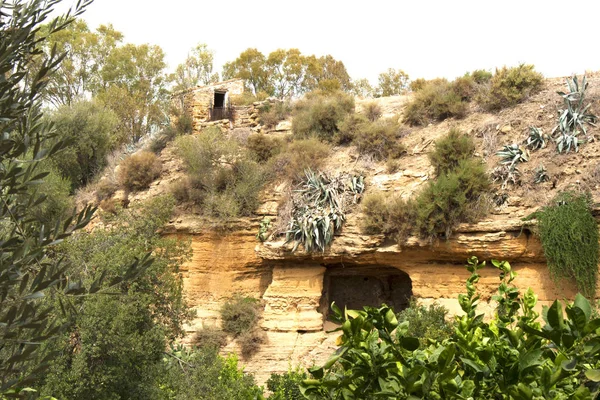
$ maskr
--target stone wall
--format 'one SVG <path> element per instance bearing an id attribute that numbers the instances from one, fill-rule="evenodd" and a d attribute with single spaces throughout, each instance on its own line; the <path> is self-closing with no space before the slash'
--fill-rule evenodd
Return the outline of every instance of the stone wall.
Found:
<path id="1" fill-rule="evenodd" d="M 202 86 L 174 93 L 172 97 L 172 104 L 179 110 L 189 114 L 192 118 L 194 131 L 198 131 L 205 127 L 203 124 L 207 122 L 209 118 L 209 109 L 213 103 L 214 93 L 222 91 L 226 92 L 225 100 L 225 104 L 229 104 L 230 96 L 243 94 L 244 90 L 244 81 L 240 79 L 234 79 L 205 86 Z"/>

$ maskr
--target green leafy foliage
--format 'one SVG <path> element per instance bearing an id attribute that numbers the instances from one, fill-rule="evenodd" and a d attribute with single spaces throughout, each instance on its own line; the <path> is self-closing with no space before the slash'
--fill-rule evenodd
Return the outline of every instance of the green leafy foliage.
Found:
<path id="1" fill-rule="evenodd" d="M 392 310 L 386 306 L 378 308 L 366 307 L 362 310 L 341 310 L 333 303 L 332 314 L 340 325 L 339 349 L 323 366 L 308 369 L 313 378 L 302 381 L 301 391 L 307 399 L 370 399 L 381 398 L 414 399 L 492 399 L 499 398 L 519 400 L 532 399 L 594 399 L 599 391 L 598 377 L 600 342 L 597 331 L 600 319 L 592 319 L 590 303 L 580 294 L 564 309 L 559 300 L 544 310 L 544 328 L 539 321 L 539 315 L 534 309 L 538 298 L 530 289 L 521 295 L 512 283 L 516 276 L 508 262 L 492 261 L 493 266 L 499 270 L 500 282 L 497 295 L 492 298 L 499 304 L 495 316 L 488 322 L 476 311 L 480 300 L 476 285 L 480 278 L 478 271 L 486 265 L 473 256 L 466 265 L 471 274 L 466 283 L 466 294 L 460 294 L 458 300 L 465 315 L 457 317 L 453 335 L 442 341 L 431 340 L 429 346 L 421 345 L 418 339 L 408 334 L 409 322 L 399 322 Z"/>
<path id="2" fill-rule="evenodd" d="M 446 320 L 448 310 L 444 307 L 436 303 L 431 304 L 427 307 L 423 305 L 418 304 L 415 299 L 411 299 L 410 306 L 397 314 L 397 318 L 400 323 L 408 321 L 408 327 L 406 334 L 413 337 L 418 337 L 421 343 L 421 346 L 425 347 L 431 342 L 441 342 L 446 339 L 451 337 L 454 331 L 454 327 L 453 323 Z"/>
<path id="3" fill-rule="evenodd" d="M 590 298 L 594 297 L 596 291 L 597 271 L 599 252 L 599 236 L 597 223 L 591 212 L 591 194 L 578 194 L 570 192 L 565 192 L 560 194 L 547 206 L 532 215 L 538 222 L 538 231 L 547 260 L 550 273 L 557 279 L 567 279 L 575 282 L 579 291 Z"/>
<path id="4" fill-rule="evenodd" d="M 262 395 L 262 389 L 255 384 L 254 377 L 245 373 L 238 365 L 238 361 L 235 355 L 230 355 L 225 358 L 220 356 L 215 349 L 207 348 L 196 348 L 188 349 L 180 345 L 166 353 L 163 359 L 164 371 L 158 382 L 161 392 L 160 399 L 173 400 L 187 400 L 191 399 L 204 400 L 257 400 L 264 399 Z"/>
<path id="5" fill-rule="evenodd" d="M 63 322 L 72 315 L 70 306 L 79 297 L 101 292 L 102 277 L 96 276 L 85 283 L 75 276 L 70 277 L 71 266 L 67 260 L 55 257 L 57 246 L 75 232 L 85 227 L 93 216 L 94 209 L 86 208 L 75 216 L 46 225 L 32 216 L 37 207 L 44 207 L 46 198 L 32 188 L 43 184 L 50 171 L 43 171 L 41 163 L 66 146 L 64 142 L 51 143 L 55 133 L 44 120 L 40 100 L 51 76 L 65 57 L 63 53 L 56 51 L 46 57 L 39 48 L 49 35 L 63 30 L 89 5 L 90 1 L 81 1 L 66 15 L 51 19 L 44 32 L 40 32 L 41 24 L 48 19 L 58 1 L 16 1 L 0 3 L 2 18 L 0 29 L 0 117 L 0 200 L 0 294 L 0 397 L 15 396 L 47 373 L 47 369 L 56 361 L 59 354 L 46 350 L 57 336 L 63 333 L 69 326 Z M 114 276 L 112 283 L 116 285 L 132 279 L 146 269 L 151 262 L 146 256 L 131 264 L 124 274 Z M 46 299 L 60 299 L 63 308 L 53 307 L 52 301 Z"/>
<path id="6" fill-rule="evenodd" d="M 271 227 L 271 219 L 267 217 L 264 217 L 260 222 L 258 232 L 256 236 L 257 239 L 262 242 L 266 241 L 268 237 L 268 233 Z"/>
<path id="7" fill-rule="evenodd" d="M 295 140 L 288 145 L 282 152 L 273 158 L 270 162 L 269 168 L 276 175 L 287 179 L 295 183 L 302 181 L 305 177 L 304 171 L 308 169 L 315 170 L 319 170 L 327 156 L 331 153 L 331 146 L 315 138 Z"/>
<path id="8" fill-rule="evenodd" d="M 404 94 L 408 88 L 409 76 L 403 70 L 390 68 L 386 71 L 378 75 L 378 85 L 376 92 L 377 97 L 384 97 Z"/>
<path id="9" fill-rule="evenodd" d="M 73 266 L 70 272 L 72 279 L 79 279 L 94 290 L 111 291 L 113 296 L 82 296 L 72 307 L 84 311 L 74 315 L 67 320 L 69 328 L 49 349 L 59 354 L 42 381 L 42 393 L 62 398 L 79 399 L 89 398 L 108 399 L 119 398 L 146 399 L 155 397 L 156 387 L 153 382 L 161 372 L 161 357 L 168 343 L 183 335 L 183 323 L 191 316 L 183 299 L 183 290 L 179 267 L 189 257 L 189 243 L 171 238 L 163 238 L 157 232 L 170 218 L 174 205 L 173 199 L 164 196 L 154 198 L 142 204 L 105 217 L 107 228 L 74 235 L 57 249 L 55 257 L 66 259 Z M 112 285 L 113 280 L 128 271 L 130 260 L 141 257 L 150 252 L 154 254 L 154 262 L 135 281 Z M 51 300 L 55 309 L 59 309 L 59 298 Z M 95 283 L 98 276 L 104 277 L 100 283 Z"/>
<path id="10" fill-rule="evenodd" d="M 246 147 L 249 152 L 252 159 L 260 163 L 266 162 L 281 152 L 284 145 L 279 138 L 274 138 L 264 134 L 261 133 L 250 135 L 247 140 Z"/>
<path id="11" fill-rule="evenodd" d="M 310 170 L 305 170 L 306 179 L 301 189 L 297 190 L 293 200 L 293 213 L 286 235 L 286 243 L 294 242 L 293 252 L 302 244 L 306 252 L 311 252 L 317 250 L 324 251 L 332 242 L 335 234 L 341 229 L 345 220 L 345 213 L 350 205 L 358 202 L 364 189 L 364 178 L 360 176 L 351 176 L 347 174 L 341 174 L 332 178 L 323 172 L 317 173 Z"/>
<path id="12" fill-rule="evenodd" d="M 486 211 L 482 200 L 490 187 L 490 181 L 484 166 L 480 161 L 473 158 L 475 147 L 471 138 L 462 134 L 453 128 L 446 136 L 437 141 L 433 152 L 428 156 L 438 175 L 436 179 L 429 180 L 421 192 L 413 199 L 407 201 L 397 197 L 386 197 L 382 195 L 370 195 L 365 198 L 361 227 L 365 233 L 381 233 L 395 238 L 400 244 L 411 234 L 432 238 L 443 232 L 448 238 L 453 230 L 460 222 L 472 222 Z"/>
<path id="13" fill-rule="evenodd" d="M 300 390 L 300 384 L 308 377 L 306 373 L 298 368 L 299 369 L 291 370 L 283 374 L 272 374 L 267 381 L 267 389 L 273 393 L 269 398 L 273 400 L 301 400 L 305 399 Z"/>
<path id="14" fill-rule="evenodd" d="M 471 158 L 475 151 L 475 147 L 472 137 L 462 133 L 457 128 L 452 128 L 445 136 L 435 142 L 435 149 L 429 155 L 429 159 L 432 165 L 435 169 L 437 175 L 449 172 L 457 167 L 460 161 Z"/>
<path id="15" fill-rule="evenodd" d="M 350 95 L 340 92 L 329 93 L 323 92 L 314 92 L 306 95 L 305 99 L 297 103 L 293 112 L 292 129 L 295 138 L 307 138 L 314 137 L 331 142 L 339 131 L 341 123 L 347 115 L 354 112 L 354 98 Z"/>
<path id="16" fill-rule="evenodd" d="M 542 87 L 543 77 L 540 73 L 536 72 L 533 65 L 521 64 L 518 66 L 509 68 L 505 66 L 500 69 L 496 69 L 495 73 L 489 82 L 487 89 L 479 96 L 478 101 L 484 108 L 492 111 L 516 105 L 530 96 L 540 91 Z"/>
<path id="17" fill-rule="evenodd" d="M 116 140 L 114 136 L 118 121 L 116 114 L 94 102 L 81 101 L 69 106 L 63 106 L 50 114 L 49 119 L 55 126 L 57 133 L 56 140 L 68 141 L 71 145 L 66 149 L 53 157 L 54 164 L 62 176 L 69 179 L 75 190 L 89 183 L 94 177 L 106 164 L 106 158 L 109 152 L 115 148 Z"/>

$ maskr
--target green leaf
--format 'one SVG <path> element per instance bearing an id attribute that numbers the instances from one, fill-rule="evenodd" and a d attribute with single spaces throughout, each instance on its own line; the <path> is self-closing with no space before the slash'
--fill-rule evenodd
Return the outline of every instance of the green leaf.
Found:
<path id="1" fill-rule="evenodd" d="M 557 300 L 555 300 L 548 310 L 547 316 L 549 325 L 553 328 L 563 330 L 564 326 L 563 312 L 561 303 Z"/>
<path id="2" fill-rule="evenodd" d="M 585 372 L 585 376 L 590 380 L 596 382 L 600 382 L 600 370 L 598 369 L 594 369 L 592 370 L 586 370 Z"/>
<path id="3" fill-rule="evenodd" d="M 407 350 L 410 351 L 414 351 L 418 349 L 420 344 L 418 339 L 413 337 L 402 337 L 400 341 L 402 347 Z"/>
<path id="4" fill-rule="evenodd" d="M 578 293 L 575 298 L 573 305 L 577 307 L 583 311 L 585 316 L 585 321 L 586 323 L 590 320 L 592 311 L 591 306 L 589 302 L 584 296 L 579 293 Z"/>

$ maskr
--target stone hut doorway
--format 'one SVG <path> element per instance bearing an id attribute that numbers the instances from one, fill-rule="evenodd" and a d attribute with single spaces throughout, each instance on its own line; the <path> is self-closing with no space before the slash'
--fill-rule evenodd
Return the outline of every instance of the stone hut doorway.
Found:
<path id="1" fill-rule="evenodd" d="M 213 107 L 216 108 L 224 108 L 225 106 L 225 102 L 226 92 L 222 92 L 216 91 L 214 93 L 214 98 Z"/>
<path id="2" fill-rule="evenodd" d="M 324 278 L 323 293 L 320 304 L 320 311 L 327 320 L 331 303 L 335 301 L 336 305 L 343 310 L 345 306 L 349 309 L 361 309 L 365 306 L 378 307 L 385 303 L 398 312 L 408 307 L 412 293 L 412 282 L 408 274 L 396 268 L 387 266 L 351 266 L 333 265 L 328 267 Z"/>

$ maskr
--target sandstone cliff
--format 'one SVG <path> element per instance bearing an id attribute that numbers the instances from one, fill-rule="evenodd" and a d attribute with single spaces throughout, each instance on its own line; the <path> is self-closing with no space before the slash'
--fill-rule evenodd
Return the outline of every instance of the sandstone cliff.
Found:
<path id="1" fill-rule="evenodd" d="M 592 142 L 581 147 L 579 153 L 557 154 L 552 146 L 532 154 L 530 161 L 522 166 L 523 184 L 506 189 L 495 188 L 505 201 L 492 209 L 488 217 L 474 224 L 460 226 L 448 240 L 441 239 L 431 242 L 411 237 L 401 245 L 379 236 L 363 235 L 359 228 L 360 208 L 352 210 L 343 229 L 326 252 L 308 254 L 300 250 L 293 254 L 279 235 L 262 244 L 255 238 L 259 222 L 265 215 L 276 221 L 278 205 L 289 190 L 285 183 L 273 184 L 265 190 L 256 217 L 232 221 L 226 226 L 217 226 L 187 210 L 179 210 L 164 232 L 191 241 L 193 256 L 183 270 L 186 299 L 197 312 L 197 318 L 187 327 L 190 333 L 207 326 L 219 325 L 219 308 L 225 299 L 236 293 L 261 298 L 264 309 L 261 325 L 267 334 L 268 343 L 250 359 L 244 361 L 247 371 L 255 373 L 259 382 L 264 382 L 272 372 L 283 372 L 298 364 L 308 365 L 321 362 L 328 357 L 334 347 L 335 336 L 324 332 L 331 324 L 326 322 L 327 306 L 334 300 L 351 305 L 373 298 L 401 306 L 411 295 L 426 303 L 437 301 L 454 313 L 460 312 L 456 298 L 463 291 L 468 273 L 463 266 L 467 258 L 474 255 L 483 260 L 499 259 L 510 261 L 518 275 L 515 282 L 521 288 L 532 287 L 539 296 L 539 306 L 574 294 L 574 287 L 567 285 L 559 285 L 550 278 L 539 240 L 531 232 L 531 224 L 521 220 L 564 189 L 590 190 L 598 202 L 600 178 L 600 144 Z M 564 79 L 549 79 L 543 91 L 519 106 L 492 115 L 475 109 L 463 120 L 451 120 L 421 128 L 406 128 L 403 142 L 410 151 L 400 159 L 400 169 L 392 174 L 387 173 L 384 165 L 360 157 L 353 147 L 336 148 L 326 167 L 332 171 L 359 171 L 367 177 L 367 191 L 382 191 L 410 197 L 433 175 L 427 156 L 433 142 L 455 126 L 475 137 L 477 145 L 477 156 L 483 158 L 491 171 L 498 161 L 494 154 L 502 145 L 522 142 L 529 127 L 534 125 L 549 133 L 554 126 L 561 99 L 554 93 L 563 87 Z M 129 199 L 136 201 L 166 190 L 168 184 L 181 176 L 180 166 L 167 147 L 162 155 L 166 174 L 148 190 Z M 493 312 L 493 305 L 485 303 L 496 290 L 499 280 L 495 268 L 486 268 L 479 286 L 484 301 L 483 310 Z M 406 97 L 377 99 L 388 116 L 397 115 L 405 104 Z M 547 168 L 551 181 L 537 185 L 531 183 L 531 173 L 541 163 Z M 596 109 L 599 96 L 600 77 L 592 76 L 590 95 Z M 236 343 L 232 342 L 223 351 L 237 351 Z"/>

